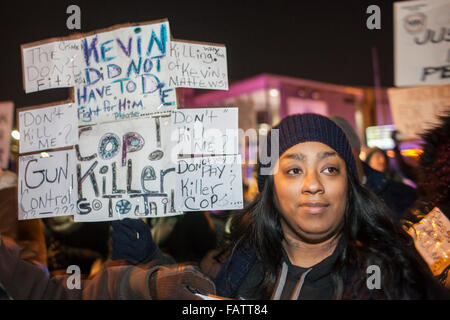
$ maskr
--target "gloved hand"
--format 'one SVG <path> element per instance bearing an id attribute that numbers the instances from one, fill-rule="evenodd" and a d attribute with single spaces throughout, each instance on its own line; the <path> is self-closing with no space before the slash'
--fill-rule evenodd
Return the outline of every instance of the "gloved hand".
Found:
<path id="1" fill-rule="evenodd" d="M 205 295 L 208 294 L 215 294 L 216 291 L 214 283 L 195 266 L 188 264 L 176 264 L 158 268 L 158 270 L 151 275 L 149 281 L 149 286 L 151 299 L 158 300 L 203 300 L 194 294 L 197 293 Z"/>
<path id="2" fill-rule="evenodd" d="M 112 235 L 112 260 L 120 260 L 124 259 L 133 263 L 143 263 L 148 262 L 153 259 L 159 250 L 151 235 L 149 226 L 144 222 L 142 220 L 126 218 L 126 219 L 114 221 L 112 223 L 113 230 Z"/>

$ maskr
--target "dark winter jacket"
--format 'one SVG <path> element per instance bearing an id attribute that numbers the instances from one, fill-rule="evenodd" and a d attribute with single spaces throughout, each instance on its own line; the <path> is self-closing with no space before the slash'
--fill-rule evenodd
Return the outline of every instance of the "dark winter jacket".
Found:
<path id="1" fill-rule="evenodd" d="M 102 300 L 117 299 L 149 299 L 149 277 L 157 266 L 171 262 L 164 260 L 164 256 L 147 264 L 140 266 L 127 265 L 111 266 L 101 271 L 93 278 L 89 280 L 83 280 L 79 289 L 76 288 L 70 289 L 68 283 L 73 283 L 69 278 L 71 275 L 48 278 L 44 270 L 33 264 L 19 258 L 20 249 L 13 241 L 5 237 L 0 237 L 0 283 L 4 290 L 4 295 L 13 299 L 50 299 L 54 300 L 59 299 L 69 300 L 76 299 L 98 299 Z"/>
<path id="2" fill-rule="evenodd" d="M 334 295 L 334 288 L 331 273 L 334 263 L 343 248 L 341 240 L 333 253 L 333 254 L 311 268 L 302 268 L 292 264 L 284 250 L 277 280 L 274 289 L 270 298 L 277 300 L 308 300 L 312 299 L 316 300 L 333 299 Z M 264 299 L 258 291 L 258 289 L 263 280 L 263 271 L 262 266 L 258 259 L 251 249 L 238 249 L 223 265 L 218 275 L 215 280 L 217 295 L 233 298 L 254 299 Z"/>

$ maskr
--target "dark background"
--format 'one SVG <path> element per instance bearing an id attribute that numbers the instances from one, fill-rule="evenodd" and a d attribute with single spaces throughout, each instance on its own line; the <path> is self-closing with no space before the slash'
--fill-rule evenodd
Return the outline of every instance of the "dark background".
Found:
<path id="1" fill-rule="evenodd" d="M 112 1 L 22 1 L 3 1 L 0 5 L 0 41 L 1 45 L 0 100 L 13 100 L 20 107 L 68 99 L 68 89 L 49 90 L 26 95 L 22 87 L 20 44 L 56 37 L 66 36 L 76 32 L 86 32 L 128 22 L 140 22 L 168 18 L 173 37 L 180 39 L 223 43 L 227 46 L 228 69 L 230 82 L 253 76 L 262 73 L 270 73 L 345 85 L 362 86 L 374 86 L 374 79 L 372 65 L 372 46 L 377 48 L 382 86 L 393 86 L 393 1 L 386 0 L 326 1 L 321 0 L 301 1 L 266 0 L 212 1 L 134 0 Z M 77 4 L 81 9 L 81 31 L 68 30 L 66 26 L 67 15 L 66 10 L 70 4 Z M 370 15 L 365 12 L 370 4 L 377 4 L 381 10 L 381 30 L 367 30 L 366 21 Z"/>

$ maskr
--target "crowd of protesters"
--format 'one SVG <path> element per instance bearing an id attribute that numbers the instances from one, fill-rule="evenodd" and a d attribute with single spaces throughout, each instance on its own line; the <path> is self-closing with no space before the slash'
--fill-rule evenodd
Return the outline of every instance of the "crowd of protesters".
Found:
<path id="1" fill-rule="evenodd" d="M 408 232 L 436 206 L 448 220 L 450 215 L 450 114 L 440 117 L 437 125 L 422 135 L 423 149 L 417 168 L 406 163 L 400 153 L 397 138 L 394 151 L 399 173 L 392 169 L 386 152 L 380 149 L 370 150 L 364 162 L 360 159 L 361 143 L 350 124 L 340 117 L 326 117 L 315 114 L 300 114 L 287 117 L 274 127 L 279 133 L 279 146 L 271 146 L 270 131 L 267 137 L 267 149 L 278 147 L 277 157 L 272 163 L 257 165 L 256 174 L 257 193 L 249 192 L 250 186 L 244 185 L 245 206 L 243 210 L 230 212 L 195 212 L 173 217 L 153 219 L 125 219 L 120 221 L 91 223 L 75 223 L 71 216 L 41 220 L 17 221 L 16 178 L 13 173 L 4 171 L 0 177 L 0 297 L 4 299 L 200 299 L 196 293 L 236 299 L 449 299 L 449 271 L 450 262 L 439 274 L 434 274 Z M 70 287 L 66 270 L 69 265 L 79 266 L 83 275 L 80 286 Z M 367 269 L 376 265 L 380 271 L 380 287 L 370 289 L 367 284 Z M 416 189 L 404 183 L 402 176 L 415 183 Z M 269 168 L 278 168 L 267 174 L 262 174 Z"/>

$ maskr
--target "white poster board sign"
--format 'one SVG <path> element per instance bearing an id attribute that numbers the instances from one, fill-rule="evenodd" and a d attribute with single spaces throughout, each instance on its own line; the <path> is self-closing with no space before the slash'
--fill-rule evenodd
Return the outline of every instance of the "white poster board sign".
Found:
<path id="1" fill-rule="evenodd" d="M 445 84 L 450 83 L 450 43 L 448 40 L 448 33 L 450 29 L 450 0 L 421 0 L 417 1 L 407 1 L 394 3 L 394 38 L 395 86 L 417 86 L 422 85 Z"/>
<path id="2" fill-rule="evenodd" d="M 40 44 L 32 44 L 23 48 L 22 54 L 23 70 L 23 79 L 25 92 L 28 93 L 55 88 L 71 87 L 84 82 L 84 77 L 82 71 L 82 59 L 81 42 L 79 38 L 72 40 L 63 40 Z"/>
<path id="3" fill-rule="evenodd" d="M 228 156 L 179 159 L 176 168 L 177 177 L 175 195 L 176 202 L 175 206 L 176 210 L 183 211 L 225 210 L 243 209 L 241 155 L 228 155 Z"/>
<path id="4" fill-rule="evenodd" d="M 170 42 L 169 59 L 168 66 L 170 74 L 168 86 L 176 88 L 180 87 L 219 90 L 228 90 L 228 77 L 227 66 L 226 47 L 223 45 L 214 45 L 206 43 L 194 43 L 178 40 Z"/>
<path id="5" fill-rule="evenodd" d="M 168 21 L 164 22 L 121 28 L 88 36 L 82 39 L 83 67 L 86 83 L 75 87 L 74 97 L 79 109 L 79 125 L 92 124 L 120 120 L 134 119 L 144 117 L 149 113 L 169 111 L 176 107 L 176 96 L 175 89 L 168 87 L 167 52 L 170 42 L 170 33 Z"/>
<path id="6" fill-rule="evenodd" d="M 79 162 L 77 163 L 79 210 L 74 221 L 106 221 L 127 218 L 161 217 L 179 214 L 174 208 L 175 170 L 175 161 L 172 162 L 170 137 L 171 129 L 170 112 L 145 119 L 107 123 L 80 128 L 79 146 L 77 148 Z"/>
<path id="7" fill-rule="evenodd" d="M 20 153 L 26 153 L 36 151 L 45 150 L 70 146 L 76 144 L 78 140 L 78 130 L 77 109 L 74 103 L 65 104 L 39 108 L 30 109 L 19 112 L 19 124 L 20 138 L 19 149 Z"/>
<path id="8" fill-rule="evenodd" d="M 450 85 L 439 85 L 434 86 L 429 86 L 409 88 L 392 88 L 388 89 L 388 95 L 393 121 L 397 130 L 401 132 L 404 140 L 418 139 L 420 134 L 424 133 L 425 130 L 430 128 L 439 123 L 438 116 L 443 115 L 450 110 Z"/>
<path id="9" fill-rule="evenodd" d="M 173 127 L 172 140 L 177 146 L 178 154 L 199 154 L 208 155 L 237 154 L 239 149 L 238 140 L 238 108 L 199 108 L 187 109 L 183 108 L 172 111 L 172 123 Z"/>
<path id="10" fill-rule="evenodd" d="M 74 149 L 52 152 L 50 152 L 44 155 L 38 154 L 23 156 L 19 156 L 18 196 L 19 220 L 53 217 L 68 215 L 73 215 L 76 211 L 77 195 L 76 191 L 77 187 L 76 174 L 76 158 Z"/>
<path id="11" fill-rule="evenodd" d="M 10 152 L 10 143 L 11 133 L 13 122 L 13 118 L 14 106 L 13 102 L 8 101 L 6 102 L 0 102 L 0 168 L 8 168 L 8 163 Z"/>

